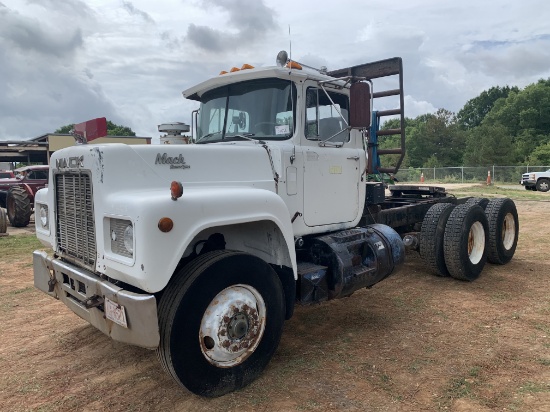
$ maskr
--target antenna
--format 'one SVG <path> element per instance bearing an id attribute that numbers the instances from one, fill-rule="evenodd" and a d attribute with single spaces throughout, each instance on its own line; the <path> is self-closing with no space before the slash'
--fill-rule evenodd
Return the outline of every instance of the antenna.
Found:
<path id="1" fill-rule="evenodd" d="M 289 56 L 291 62 L 292 60 L 292 54 L 291 37 L 291 28 L 290 23 L 288 27 L 289 37 Z M 292 68 L 291 64 L 289 68 L 289 73 L 291 72 Z"/>

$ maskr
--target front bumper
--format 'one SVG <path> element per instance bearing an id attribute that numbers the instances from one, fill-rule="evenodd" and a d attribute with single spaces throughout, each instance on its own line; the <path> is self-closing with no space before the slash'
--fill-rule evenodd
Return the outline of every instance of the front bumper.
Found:
<path id="1" fill-rule="evenodd" d="M 61 301 L 75 313 L 114 340 L 146 348 L 153 349 L 157 348 L 160 340 L 158 324 L 156 299 L 154 295 L 134 293 L 123 289 L 89 271 L 81 269 L 71 264 L 50 257 L 43 251 L 35 251 L 33 254 L 34 284 L 36 288 Z M 108 319 L 105 314 L 103 301 L 109 300 L 123 307 L 126 320 L 127 327 L 122 326 Z"/>
<path id="2" fill-rule="evenodd" d="M 530 180 L 523 180 L 519 182 L 521 183 L 520 184 L 524 186 L 536 186 L 536 181 Z"/>

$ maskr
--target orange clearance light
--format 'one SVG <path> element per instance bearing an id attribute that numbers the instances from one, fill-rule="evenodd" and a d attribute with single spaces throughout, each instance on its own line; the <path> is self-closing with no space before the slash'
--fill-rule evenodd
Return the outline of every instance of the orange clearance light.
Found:
<path id="1" fill-rule="evenodd" d="M 172 181 L 170 188 L 171 194 L 171 199 L 175 201 L 183 195 L 183 187 L 181 182 L 176 181 Z"/>
<path id="2" fill-rule="evenodd" d="M 236 67 L 232 67 L 230 71 L 231 72 L 235 72 L 240 70 L 240 69 Z"/>
<path id="3" fill-rule="evenodd" d="M 166 233 L 171 231 L 173 227 L 173 223 L 172 219 L 168 218 L 169 217 L 164 217 L 160 219 L 158 223 L 158 227 L 160 231 Z"/>
<path id="4" fill-rule="evenodd" d="M 294 61 L 289 61 L 286 65 L 286 67 L 295 69 L 302 70 L 302 66 L 298 63 Z"/>
<path id="5" fill-rule="evenodd" d="M 221 71 L 219 74 L 219 75 L 223 75 L 228 73 L 228 72 L 224 70 L 225 71 Z"/>
<path id="6" fill-rule="evenodd" d="M 255 67 L 249 64 L 243 64 L 243 67 L 242 65 L 241 70 L 251 69 L 255 69 L 253 68 Z"/>

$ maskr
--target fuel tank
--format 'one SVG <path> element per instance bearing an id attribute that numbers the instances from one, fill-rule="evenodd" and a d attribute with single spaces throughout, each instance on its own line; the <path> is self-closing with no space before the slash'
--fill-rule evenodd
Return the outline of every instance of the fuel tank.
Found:
<path id="1" fill-rule="evenodd" d="M 297 295 L 300 303 L 305 304 L 348 296 L 359 289 L 372 286 L 390 275 L 400 265 L 404 262 L 405 248 L 401 238 L 397 232 L 388 226 L 380 224 L 374 224 L 365 227 L 349 229 L 306 239 L 302 248 L 298 249 L 298 271 L 299 275 Z"/>

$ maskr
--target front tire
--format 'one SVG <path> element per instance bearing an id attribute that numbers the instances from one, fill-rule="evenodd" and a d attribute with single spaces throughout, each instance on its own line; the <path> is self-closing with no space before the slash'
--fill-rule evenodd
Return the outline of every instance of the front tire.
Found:
<path id="1" fill-rule="evenodd" d="M 257 257 L 245 253 L 219 250 L 203 254 L 181 270 L 167 288 L 162 297 L 159 306 L 160 343 L 157 353 L 163 367 L 176 381 L 197 395 L 212 397 L 220 396 L 246 386 L 259 376 L 269 362 L 277 347 L 281 336 L 285 310 L 283 288 L 277 275 L 269 265 Z"/>
<path id="2" fill-rule="evenodd" d="M 547 192 L 549 189 L 550 191 L 550 180 L 546 178 L 539 178 L 536 184 L 536 190 L 542 192 Z"/>

